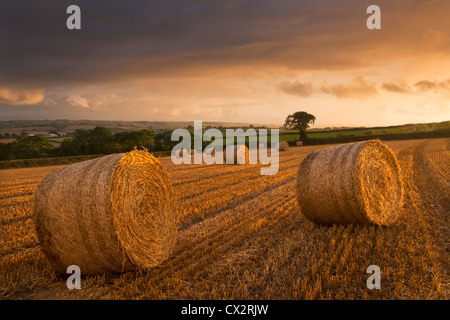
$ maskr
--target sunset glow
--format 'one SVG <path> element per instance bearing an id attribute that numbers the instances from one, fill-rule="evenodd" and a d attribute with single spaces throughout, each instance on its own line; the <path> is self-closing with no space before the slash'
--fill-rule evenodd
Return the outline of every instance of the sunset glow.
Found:
<path id="1" fill-rule="evenodd" d="M 416 1 L 376 1 L 381 8 L 382 30 L 368 30 L 366 26 L 368 1 L 195 1 L 138 1 L 132 6 L 127 3 L 102 5 L 80 0 L 82 30 L 68 30 L 65 25 L 65 4 L 38 2 L 25 5 L 11 3 L 0 12 L 1 38 L 6 45 L 0 52 L 0 119 L 70 119 L 174 121 L 199 120 L 261 123 L 281 125 L 288 114 L 302 109 L 317 116 L 316 127 L 333 126 L 371 126 L 444 121 L 450 119 L 450 21 L 448 17 L 450 2 L 446 0 Z"/>

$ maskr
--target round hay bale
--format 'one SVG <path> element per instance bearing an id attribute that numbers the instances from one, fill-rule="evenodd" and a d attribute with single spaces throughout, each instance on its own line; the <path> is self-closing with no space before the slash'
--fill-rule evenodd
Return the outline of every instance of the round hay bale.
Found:
<path id="1" fill-rule="evenodd" d="M 341 145 L 313 152 L 308 155 L 300 165 L 297 180 L 297 196 L 301 211 L 305 216 L 314 222 L 321 223 L 360 223 L 367 224 L 388 225 L 395 222 L 402 207 L 403 195 L 403 188 L 400 170 L 395 155 L 389 148 L 378 140 L 372 140 Z"/>
<path id="2" fill-rule="evenodd" d="M 248 164 L 249 162 L 249 152 L 248 148 L 244 145 L 239 145 L 241 146 L 235 145 L 231 145 L 233 146 L 227 146 L 223 154 L 224 163 L 227 164 Z M 232 163 L 227 163 L 226 155 L 229 149 L 233 150 L 231 151 L 232 153 L 234 158 Z"/>
<path id="3" fill-rule="evenodd" d="M 303 142 L 301 141 L 297 141 L 296 144 L 296 146 L 303 146 Z"/>
<path id="4" fill-rule="evenodd" d="M 189 152 L 186 149 L 182 148 L 180 150 L 176 151 L 176 155 L 177 154 L 179 158 L 183 158 L 189 156 Z"/>
<path id="5" fill-rule="evenodd" d="M 55 271 L 65 274 L 68 266 L 79 265 L 82 275 L 106 272 L 121 272 L 131 270 L 152 268 L 168 258 L 174 248 L 179 217 L 175 210 L 173 191 L 166 172 L 158 160 L 147 152 L 135 150 L 126 154 L 114 154 L 70 165 L 52 172 L 43 179 L 35 193 L 34 206 L 37 234 L 43 251 Z"/>
<path id="6" fill-rule="evenodd" d="M 288 142 L 287 141 L 283 141 L 279 143 L 278 146 L 278 150 L 281 151 L 288 151 L 290 147 Z"/>

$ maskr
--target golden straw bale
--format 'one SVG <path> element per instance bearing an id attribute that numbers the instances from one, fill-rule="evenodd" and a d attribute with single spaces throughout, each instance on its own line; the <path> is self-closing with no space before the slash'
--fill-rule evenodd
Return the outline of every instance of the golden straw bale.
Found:
<path id="1" fill-rule="evenodd" d="M 278 145 L 279 152 L 280 151 L 288 151 L 290 147 L 288 142 L 286 141 L 281 141 Z"/>
<path id="2" fill-rule="evenodd" d="M 296 146 L 303 146 L 303 142 L 301 141 L 297 141 L 296 144 Z"/>
<path id="3" fill-rule="evenodd" d="M 227 164 L 248 164 L 249 162 L 249 152 L 248 148 L 244 145 L 234 145 L 230 146 L 227 146 L 223 154 L 224 163 Z M 233 162 L 229 163 L 227 163 L 226 155 L 228 150 L 230 150 L 233 155 Z"/>
<path id="4" fill-rule="evenodd" d="M 358 223 L 384 225 L 389 225 L 396 221 L 402 206 L 403 196 L 403 188 L 400 170 L 394 153 L 385 145 L 378 140 L 371 140 L 362 142 L 341 145 L 313 152 L 308 155 L 300 165 L 297 180 L 297 196 L 301 211 L 307 218 L 318 223 Z"/>
<path id="5" fill-rule="evenodd" d="M 65 273 L 69 265 L 79 265 L 82 275 L 106 272 L 120 272 L 138 269 L 148 269 L 157 265 L 170 256 L 175 244 L 179 218 L 174 205 L 174 197 L 171 185 L 165 170 L 157 159 L 147 152 L 135 150 L 126 154 L 114 154 L 70 165 L 52 172 L 43 179 L 35 194 L 34 207 L 37 233 L 42 249 L 55 271 Z"/>

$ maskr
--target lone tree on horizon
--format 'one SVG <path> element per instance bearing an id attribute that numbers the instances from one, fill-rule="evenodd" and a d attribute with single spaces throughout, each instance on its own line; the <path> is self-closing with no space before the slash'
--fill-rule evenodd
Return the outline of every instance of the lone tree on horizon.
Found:
<path id="1" fill-rule="evenodd" d="M 310 124 L 314 124 L 316 119 L 314 115 L 308 113 L 303 111 L 299 111 L 294 113 L 287 116 L 284 126 L 288 129 L 297 129 L 299 132 L 300 136 L 300 140 L 304 142 L 306 140 L 307 136 L 306 130 L 309 128 Z"/>

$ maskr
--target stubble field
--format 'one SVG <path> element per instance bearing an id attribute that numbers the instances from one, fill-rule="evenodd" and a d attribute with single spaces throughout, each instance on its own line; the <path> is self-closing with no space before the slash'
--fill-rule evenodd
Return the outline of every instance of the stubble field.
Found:
<path id="1" fill-rule="evenodd" d="M 298 207 L 295 191 L 295 180 L 299 164 L 308 153 L 328 146 L 297 147 L 280 153 L 280 168 L 278 174 L 271 176 L 260 176 L 260 165 L 173 165 L 169 157 L 160 159 L 168 172 L 177 198 L 182 217 L 177 244 L 171 258 L 153 270 L 82 277 L 81 290 L 67 290 L 65 278 L 54 274 L 41 251 L 34 227 L 32 204 L 33 194 L 42 178 L 57 167 L 28 168 L 0 171 L 0 299 L 449 299 L 449 225 L 450 203 L 450 139 L 432 139 L 387 142 L 398 158 L 404 180 L 405 201 L 398 224 L 388 227 L 353 225 L 317 225 L 303 217 Z M 381 271 L 381 290 L 369 290 L 365 284 L 369 275 L 365 272 L 369 265 L 378 265 Z"/>

